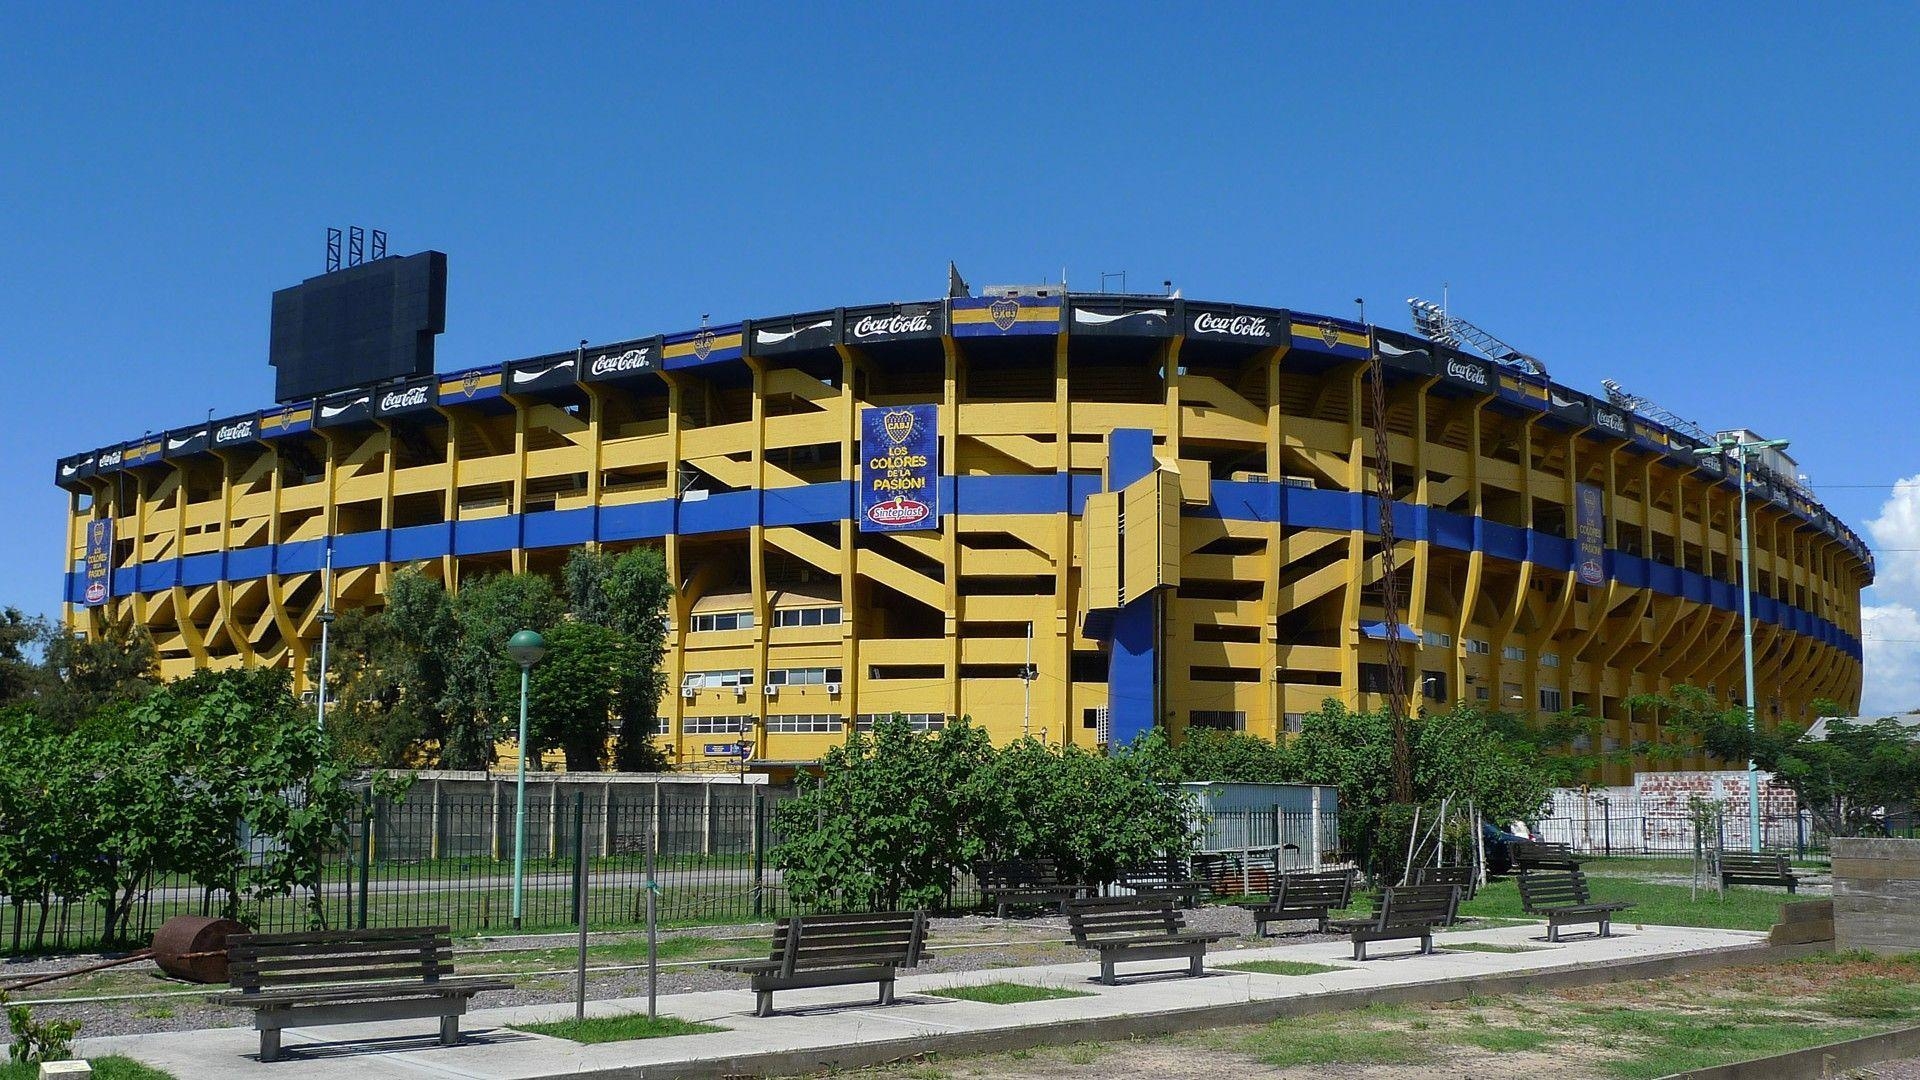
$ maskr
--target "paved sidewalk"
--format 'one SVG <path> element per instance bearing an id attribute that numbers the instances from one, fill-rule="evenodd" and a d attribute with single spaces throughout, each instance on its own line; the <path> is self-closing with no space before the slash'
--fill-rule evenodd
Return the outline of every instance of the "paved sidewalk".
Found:
<path id="1" fill-rule="evenodd" d="M 257 1062 L 258 1034 L 248 1027 L 81 1040 L 76 1051 L 88 1057 L 119 1053 L 168 1070 L 183 1080 L 284 1077 L 293 1080 L 383 1080 L 426 1077 L 513 1080 L 590 1076 L 623 1077 L 712 1076 L 761 1069 L 782 1058 L 823 1070 L 837 1063 L 903 1058 L 979 1037 L 978 1050 L 1125 1034 L 1128 1029 L 1165 1030 L 1172 1015 L 1218 1011 L 1221 1024 L 1247 1021 L 1250 1007 L 1283 1008 L 1287 1000 L 1398 987 L 1432 986 L 1475 977 L 1541 975 L 1757 948 L 1766 935 L 1752 932 L 1626 925 L 1610 939 L 1578 938 L 1553 946 L 1544 941 L 1544 927 L 1536 924 L 1439 935 L 1433 957 L 1397 951 L 1412 942 L 1383 942 L 1368 951 L 1380 957 L 1357 965 L 1343 941 L 1288 945 L 1211 954 L 1208 978 L 1125 977 L 1128 970 L 1150 971 L 1156 964 L 1123 965 L 1119 987 L 1097 985 L 1098 964 L 1089 962 L 905 977 L 898 982 L 899 1005 L 879 1009 L 868 986 L 835 987 L 776 993 L 774 1017 L 754 1018 L 752 994 L 741 989 L 661 996 L 660 1013 L 728 1028 L 709 1034 L 585 1046 L 508 1029 L 511 1024 L 571 1018 L 570 1003 L 479 1010 L 464 1018 L 462 1046 L 438 1047 L 433 1021 L 405 1021 L 294 1030 L 285 1033 L 283 1060 L 270 1065 Z M 1074 988 L 1093 995 L 1005 1006 L 926 996 L 931 989 L 999 981 Z M 1266 958 L 1336 964 L 1342 970 L 1318 975 L 1270 976 L 1211 967 Z M 644 998 L 588 1002 L 590 1017 L 645 1011 Z M 1467 942 L 1528 946 L 1537 951 L 1498 953 L 1448 950 Z"/>

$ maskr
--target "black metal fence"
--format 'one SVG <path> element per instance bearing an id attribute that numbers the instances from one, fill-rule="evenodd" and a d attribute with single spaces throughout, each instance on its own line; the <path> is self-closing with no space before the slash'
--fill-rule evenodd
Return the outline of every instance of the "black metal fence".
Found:
<path id="1" fill-rule="evenodd" d="M 659 922 L 668 927 L 771 919 L 795 909 L 772 862 L 774 810 L 786 793 L 760 785 L 662 785 L 577 791 L 542 785 L 528 788 L 518 926 L 527 933 L 573 928 L 583 886 L 589 927 L 612 931 L 643 926 L 651 877 Z M 516 925 L 514 858 L 515 806 L 510 784 L 483 793 L 365 799 L 349 824 L 349 842 L 327 860 L 319 888 L 243 902 L 245 921 L 266 932 L 302 930 L 319 921 L 332 928 L 446 924 L 459 933 L 510 932 Z M 1199 849 L 1232 862 L 1286 869 L 1307 865 L 1338 848 L 1337 817 L 1271 811 L 1202 813 L 1196 823 Z M 46 906 L 31 901 L 14 904 L 4 951 L 70 951 L 103 945 L 103 907 L 96 901 L 76 899 Z M 218 914 L 226 898 L 182 880 L 147 881 L 120 935 L 121 942 L 142 940 L 175 914 Z M 962 874 L 949 900 L 956 911 L 976 908 L 980 895 L 970 875 Z"/>
<path id="2" fill-rule="evenodd" d="M 1709 848 L 1747 850 L 1753 830 L 1745 802 L 1714 804 L 1719 811 L 1698 823 L 1689 812 L 1600 807 L 1543 818 L 1536 823 L 1542 840 L 1569 844 L 1575 851 L 1596 855 L 1692 856 L 1698 842 Z M 1761 846 L 1764 850 L 1793 852 L 1798 858 L 1826 852 L 1829 838 L 1810 813 L 1772 811 L 1762 813 L 1760 827 Z"/>

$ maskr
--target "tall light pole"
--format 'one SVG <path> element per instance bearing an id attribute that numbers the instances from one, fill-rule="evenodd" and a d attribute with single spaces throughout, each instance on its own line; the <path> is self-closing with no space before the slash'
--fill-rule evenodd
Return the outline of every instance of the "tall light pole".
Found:
<path id="1" fill-rule="evenodd" d="M 332 605 L 332 534 L 328 533 L 322 581 L 323 605 L 319 619 L 322 628 L 319 657 L 319 676 L 316 696 L 317 714 L 317 727 L 324 730 L 327 705 L 330 625 L 334 620 Z"/>
<path id="2" fill-rule="evenodd" d="M 528 693 L 530 668 L 543 657 L 546 650 L 545 642 L 540 634 L 530 629 L 513 633 L 507 645 L 507 652 L 521 667 L 521 682 L 517 776 L 515 810 L 515 827 L 511 916 L 513 928 L 518 929 L 522 926 L 525 834 L 526 768 L 528 733 Z"/>
<path id="3" fill-rule="evenodd" d="M 1750 738 L 1757 732 L 1757 709 L 1753 644 L 1751 555 L 1747 503 L 1747 466 L 1749 457 L 1755 452 L 1766 449 L 1785 449 L 1789 440 L 1742 440 L 1738 435 L 1722 434 L 1718 446 L 1699 448 L 1694 452 L 1701 456 L 1732 454 L 1738 461 L 1738 478 L 1742 579 L 1742 605 L 1745 694 L 1744 704 Z M 1759 794 L 1757 766 L 1750 756 L 1747 766 L 1749 798 L 1750 851 L 1757 853 L 1761 850 L 1761 807 Z"/>

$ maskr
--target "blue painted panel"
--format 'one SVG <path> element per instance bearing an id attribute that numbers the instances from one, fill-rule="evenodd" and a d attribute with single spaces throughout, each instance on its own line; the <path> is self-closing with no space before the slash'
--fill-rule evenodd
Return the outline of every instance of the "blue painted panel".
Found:
<path id="1" fill-rule="evenodd" d="M 165 559 L 143 564 L 138 568 L 139 590 L 143 592 L 150 592 L 170 588 L 179 583 L 179 567 L 177 559 Z"/>
<path id="2" fill-rule="evenodd" d="M 1527 551 L 1526 530 L 1482 519 L 1480 523 L 1480 546 L 1490 556 L 1516 562 L 1525 560 Z"/>
<path id="3" fill-rule="evenodd" d="M 1430 508 L 1424 505 L 1398 504 L 1395 513 L 1395 527 L 1400 539 L 1417 541 L 1430 539 Z"/>
<path id="4" fill-rule="evenodd" d="M 383 529 L 338 535 L 334 538 L 333 551 L 333 565 L 337 568 L 347 568 L 377 565 L 387 560 L 387 534 Z"/>
<path id="5" fill-rule="evenodd" d="M 322 567 L 324 559 L 324 542 L 319 540 L 284 542 L 278 546 L 275 558 L 275 571 L 280 574 L 288 574 L 319 571 Z"/>
<path id="6" fill-rule="evenodd" d="M 845 481 L 832 481 L 803 486 L 766 490 L 763 501 L 763 519 L 766 526 L 786 526 L 840 521 L 848 517 L 851 512 L 853 485 Z"/>
<path id="7" fill-rule="evenodd" d="M 1147 429 L 1122 428 L 1111 431 L 1108 443 L 1108 473 L 1109 490 L 1119 491 L 1145 476 L 1156 467 L 1153 449 L 1153 433 Z"/>
<path id="8" fill-rule="evenodd" d="M 1157 658 L 1156 654 L 1155 599 L 1150 595 L 1134 599 L 1119 610 L 1115 618 L 1113 639 L 1109 655 L 1110 746 L 1116 748 L 1124 746 L 1155 726 L 1155 715 Z"/>
<path id="9" fill-rule="evenodd" d="M 219 582 L 222 578 L 224 568 L 222 553 L 215 552 L 186 556 L 180 560 L 179 575 L 180 584 L 189 587 L 203 586 Z"/>
<path id="10" fill-rule="evenodd" d="M 1646 559 L 1623 552 L 1610 552 L 1614 576 L 1622 584 L 1630 587 L 1643 588 L 1647 586 L 1649 580 L 1648 563 Z"/>
<path id="11" fill-rule="evenodd" d="M 664 499 L 640 503 L 601 507 L 599 514 L 599 540 L 606 541 L 659 538 L 673 532 L 677 504 L 674 500 Z"/>
<path id="12" fill-rule="evenodd" d="M 1472 551 L 1474 544 L 1474 519 L 1470 516 L 1457 514 L 1435 508 L 1429 512 L 1433 542 L 1439 546 L 1458 551 Z"/>
<path id="13" fill-rule="evenodd" d="M 704 500 L 692 501 L 682 500 L 679 515 L 679 529 L 682 534 L 699 534 L 748 529 L 759 521 L 759 492 L 749 490 L 711 495 Z"/>
<path id="14" fill-rule="evenodd" d="M 265 577 L 273 572 L 276 550 L 271 546 L 235 549 L 227 551 L 225 573 L 229 581 L 239 581 Z"/>
<path id="15" fill-rule="evenodd" d="M 390 558 L 396 562 L 408 562 L 442 557 L 452 552 L 452 524 L 443 522 L 402 528 L 392 530 L 389 542 Z"/>
<path id="16" fill-rule="evenodd" d="M 1704 575 L 1688 570 L 1681 570 L 1681 593 L 1686 599 L 1699 603 L 1708 603 L 1710 589 L 1709 580 Z"/>
<path id="17" fill-rule="evenodd" d="M 1734 610 L 1738 604 L 1737 591 L 1731 583 L 1715 579 L 1709 579 L 1709 603 L 1715 607 L 1724 610 Z"/>
<path id="18" fill-rule="evenodd" d="M 84 594 L 85 590 L 84 575 L 70 572 L 65 575 L 64 597 L 65 603 L 79 604 L 84 602 Z"/>
<path id="19" fill-rule="evenodd" d="M 1027 476 L 963 476 L 955 478 L 955 505 L 960 514 L 1043 514 L 1064 512 L 1069 504 L 1067 474 L 1056 473 Z"/>
<path id="20" fill-rule="evenodd" d="M 510 551 L 518 545 L 520 532 L 520 516 L 508 515 L 504 517 L 454 522 L 454 554 L 467 555 Z"/>
<path id="21" fill-rule="evenodd" d="M 1680 584 L 1678 568 L 1650 560 L 1646 563 L 1648 571 L 1648 586 L 1664 596 L 1674 596 L 1679 594 Z"/>
<path id="22" fill-rule="evenodd" d="M 1534 531 L 1529 533 L 1530 560 L 1537 565 L 1554 570 L 1569 570 L 1574 568 L 1574 543 L 1564 537 Z"/>
<path id="23" fill-rule="evenodd" d="M 1318 528 L 1340 530 L 1348 530 L 1356 526 L 1361 515 L 1359 499 L 1345 492 L 1327 491 L 1283 486 L 1280 490 L 1280 504 L 1282 517 L 1286 524 L 1298 528 Z"/>
<path id="24" fill-rule="evenodd" d="M 539 548 L 581 545 L 593 540 L 595 529 L 593 508 L 572 509 L 537 512 L 526 514 L 523 521 L 523 543 L 528 548 Z"/>
<path id="25" fill-rule="evenodd" d="M 1210 484 L 1210 504 L 1200 516 L 1217 517 L 1233 520 L 1247 520 L 1269 522 L 1280 519 L 1280 487 L 1276 484 L 1214 480 Z"/>
<path id="26" fill-rule="evenodd" d="M 1777 622 L 1777 603 L 1772 597 L 1757 593 L 1752 598 L 1753 617 L 1758 621 Z"/>
<path id="27" fill-rule="evenodd" d="M 1079 473 L 1069 473 L 1069 484 L 1070 512 L 1075 515 L 1084 515 L 1087 497 L 1100 491 L 1101 479 L 1098 475 Z"/>
<path id="28" fill-rule="evenodd" d="M 123 567 L 114 570 L 112 580 L 112 592 L 115 597 L 131 595 L 139 591 L 137 567 Z"/>

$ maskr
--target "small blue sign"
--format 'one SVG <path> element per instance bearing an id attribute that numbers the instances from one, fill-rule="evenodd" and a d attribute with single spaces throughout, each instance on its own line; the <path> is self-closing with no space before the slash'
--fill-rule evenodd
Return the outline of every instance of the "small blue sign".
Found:
<path id="1" fill-rule="evenodd" d="M 751 743 L 741 742 L 732 742 L 728 743 L 710 743 L 704 744 L 704 755 L 709 756 L 736 756 L 744 759 L 750 756 Z"/>
<path id="2" fill-rule="evenodd" d="M 861 473 L 859 492 L 859 527 L 862 532 L 935 531 L 939 528 L 937 405 L 931 404 L 892 407 L 873 407 L 862 410 Z"/>

